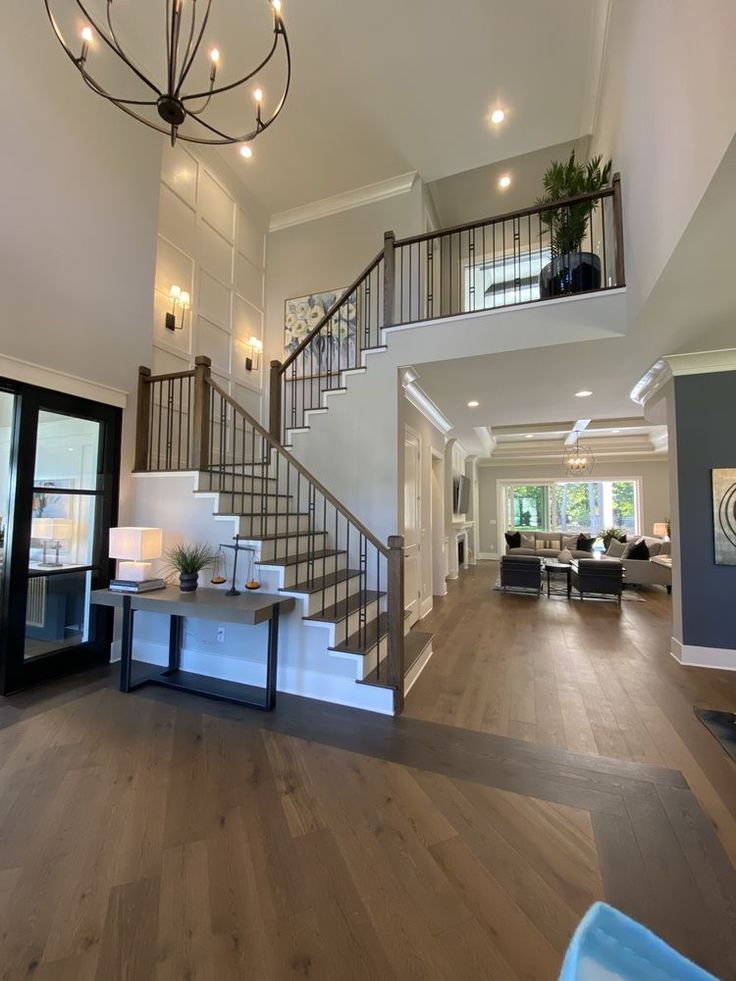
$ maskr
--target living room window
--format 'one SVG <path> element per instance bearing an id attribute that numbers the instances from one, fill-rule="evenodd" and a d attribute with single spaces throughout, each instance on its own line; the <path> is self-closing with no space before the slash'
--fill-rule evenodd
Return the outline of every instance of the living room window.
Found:
<path id="1" fill-rule="evenodd" d="M 640 495 L 639 480 L 634 478 L 616 480 L 594 481 L 539 481 L 532 483 L 504 482 L 503 489 L 505 524 L 509 530 L 540 530 L 572 533 L 584 531 L 594 533 L 613 526 L 621 528 L 631 535 L 638 532 Z"/>

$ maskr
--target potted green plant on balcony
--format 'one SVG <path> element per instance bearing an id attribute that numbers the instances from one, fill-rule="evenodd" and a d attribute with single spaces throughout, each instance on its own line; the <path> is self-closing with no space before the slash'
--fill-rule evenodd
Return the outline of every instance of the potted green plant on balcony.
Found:
<path id="1" fill-rule="evenodd" d="M 541 211 L 541 222 L 549 228 L 551 260 L 540 272 L 540 294 L 542 298 L 567 295 L 599 288 L 601 283 L 601 260 L 595 253 L 581 250 L 588 229 L 589 221 L 599 202 L 595 200 Z M 596 156 L 585 164 L 576 161 L 574 148 L 567 162 L 555 161 L 550 164 L 543 178 L 544 194 L 536 200 L 538 206 L 550 205 L 563 200 L 599 191 L 608 185 L 611 171 L 611 160 L 602 167 L 602 156 Z"/>
<path id="2" fill-rule="evenodd" d="M 168 550 L 166 554 L 169 561 L 168 569 L 179 573 L 180 591 L 185 592 L 196 591 L 198 584 L 198 575 L 201 570 L 213 564 L 216 558 L 216 554 L 208 545 L 200 543 L 180 543 Z"/>

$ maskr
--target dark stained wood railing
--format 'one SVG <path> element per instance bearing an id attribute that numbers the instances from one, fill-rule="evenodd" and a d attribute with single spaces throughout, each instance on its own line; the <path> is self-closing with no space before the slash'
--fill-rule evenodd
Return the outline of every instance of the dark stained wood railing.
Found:
<path id="1" fill-rule="evenodd" d="M 282 362 L 271 361 L 269 430 L 273 438 L 281 442 L 288 431 L 304 428 L 309 410 L 324 408 L 325 393 L 344 386 L 344 372 L 364 366 L 363 352 L 384 346 L 384 328 L 446 318 L 509 306 L 624 287 L 624 251 L 620 177 L 616 173 L 610 187 L 547 205 L 539 205 L 440 230 L 397 240 L 392 232 L 386 232 L 383 249 Z M 572 250 L 559 255 L 550 232 L 551 223 L 581 229 Z"/>
<path id="2" fill-rule="evenodd" d="M 393 688 L 395 712 L 403 707 L 404 664 L 403 537 L 392 536 L 387 546 L 211 378 L 211 359 L 199 356 L 192 371 L 155 376 L 146 367 L 139 370 L 138 408 L 135 470 L 143 472 L 200 471 L 208 489 L 224 494 L 228 512 L 240 517 L 241 537 L 256 541 L 277 539 L 273 557 L 302 569 L 300 586 L 312 594 L 312 610 L 324 615 L 346 606 L 355 625 L 352 635 L 358 646 L 369 651 L 377 682 Z"/>

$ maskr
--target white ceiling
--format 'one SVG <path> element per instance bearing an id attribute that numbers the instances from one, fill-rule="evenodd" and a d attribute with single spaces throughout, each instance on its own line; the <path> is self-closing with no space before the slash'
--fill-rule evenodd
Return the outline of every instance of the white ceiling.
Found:
<path id="1" fill-rule="evenodd" d="M 224 154 L 271 213 L 281 211 L 415 170 L 428 182 L 579 137 L 591 131 L 601 58 L 607 0 L 558 0 L 553 6 L 540 0 L 530 3 L 501 3 L 496 0 L 374 0 L 370 4 L 336 3 L 332 0 L 284 0 L 284 15 L 293 54 L 293 87 L 281 119 L 255 142 L 253 159 L 245 163 L 231 147 Z M 489 113 L 500 104 L 507 112 L 507 120 L 497 129 L 488 122 Z M 233 58 L 227 36 L 221 43 L 224 62 Z M 540 99 L 540 89 L 550 96 Z"/>

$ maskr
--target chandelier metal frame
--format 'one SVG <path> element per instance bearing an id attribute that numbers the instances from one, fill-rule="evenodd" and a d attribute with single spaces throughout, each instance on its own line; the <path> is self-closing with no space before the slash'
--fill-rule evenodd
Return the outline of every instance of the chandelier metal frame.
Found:
<path id="1" fill-rule="evenodd" d="M 188 0 L 192 15 L 184 26 L 183 0 L 165 0 L 167 75 L 165 86 L 160 86 L 146 76 L 123 49 L 117 37 L 113 19 L 113 0 L 106 0 L 106 25 L 102 26 L 90 13 L 84 0 L 72 0 L 89 26 L 82 31 L 81 49 L 75 54 L 53 15 L 54 0 L 43 0 L 50 22 L 59 42 L 89 88 L 143 124 L 170 137 L 172 147 L 178 139 L 196 144 L 217 145 L 249 143 L 268 128 L 281 113 L 289 91 L 291 76 L 291 59 L 288 39 L 281 11 L 281 0 L 269 0 L 274 19 L 274 37 L 270 50 L 254 69 L 233 82 L 216 86 L 219 52 L 210 52 L 210 81 L 208 90 L 184 94 L 183 87 L 202 45 L 213 0 L 201 0 L 198 24 L 197 0 Z M 213 98 L 242 86 L 255 78 L 275 56 L 281 41 L 286 61 L 286 79 L 283 92 L 271 116 L 264 120 L 261 113 L 261 99 L 255 96 L 255 127 L 239 135 L 229 135 L 201 117 Z M 88 69 L 89 44 L 98 38 L 108 50 L 128 67 L 155 96 L 150 99 L 129 99 L 111 95 L 92 75 Z M 197 123 L 211 134 L 199 136 L 179 133 L 180 128 L 187 119 Z M 161 121 L 148 119 L 142 113 L 143 106 L 156 108 Z M 190 105 L 204 99 L 204 104 L 195 109 Z"/>
<path id="2" fill-rule="evenodd" d="M 573 476 L 585 476 L 592 473 L 595 460 L 594 455 L 589 445 L 585 443 L 581 443 L 579 439 L 579 433 L 575 431 L 575 443 L 565 447 L 563 454 L 563 464 L 566 474 Z"/>

